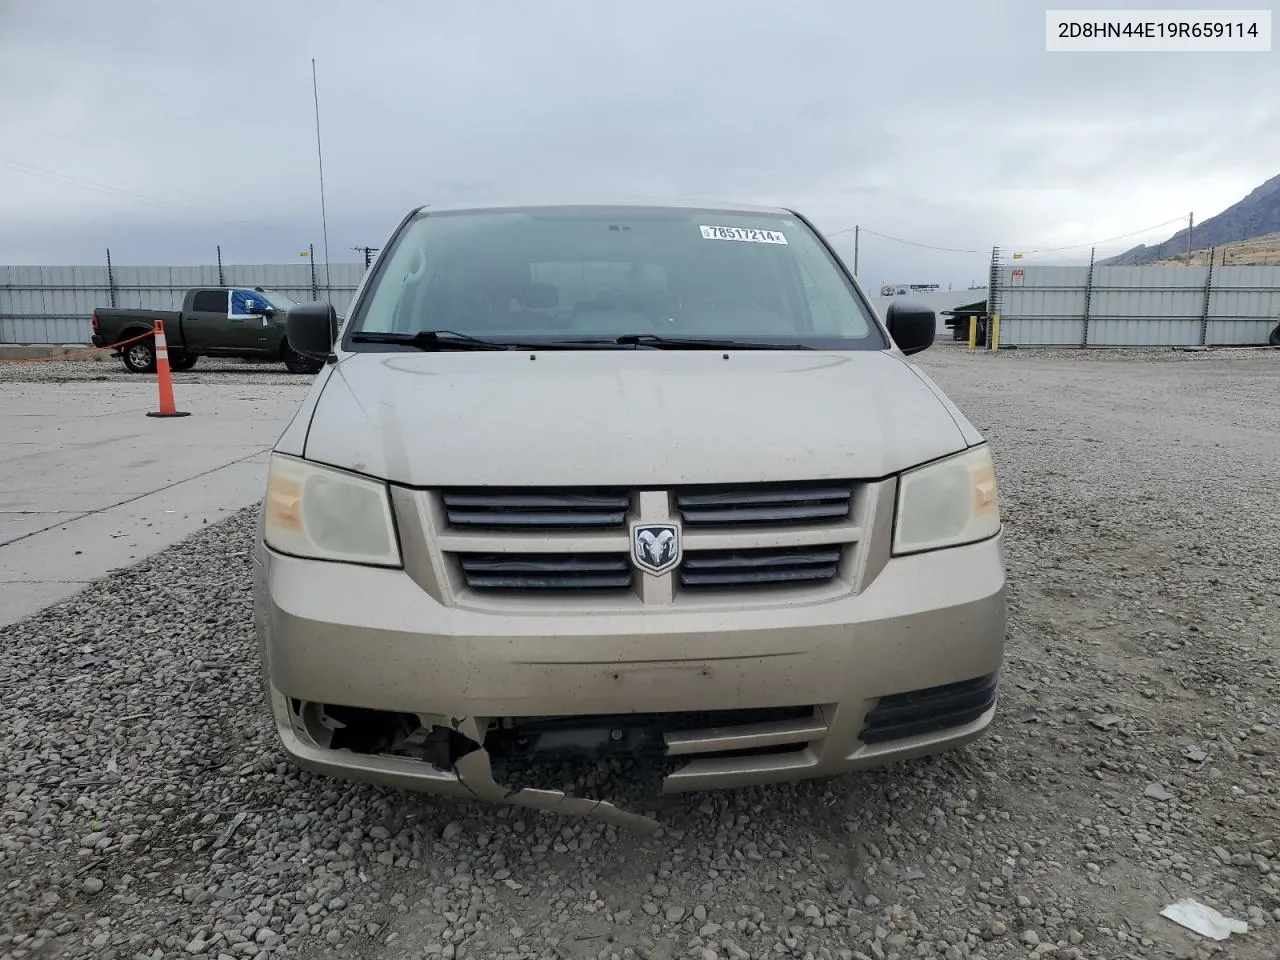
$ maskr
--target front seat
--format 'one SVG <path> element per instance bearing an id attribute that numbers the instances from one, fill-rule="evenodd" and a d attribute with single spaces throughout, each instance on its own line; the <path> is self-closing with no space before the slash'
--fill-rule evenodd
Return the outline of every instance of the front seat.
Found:
<path id="1" fill-rule="evenodd" d="M 581 336 L 616 336 L 632 333 L 651 333 L 656 331 L 652 321 L 643 313 L 615 297 L 602 295 L 593 300 L 581 301 L 575 304 L 570 322 L 574 333 Z"/>
<path id="2" fill-rule="evenodd" d="M 512 329 L 524 329 L 541 332 L 553 331 L 562 326 L 562 321 L 554 312 L 560 301 L 558 288 L 554 284 L 543 282 L 523 282 L 512 291 L 514 300 L 519 306 L 519 310 L 513 310 L 509 316 Z"/>

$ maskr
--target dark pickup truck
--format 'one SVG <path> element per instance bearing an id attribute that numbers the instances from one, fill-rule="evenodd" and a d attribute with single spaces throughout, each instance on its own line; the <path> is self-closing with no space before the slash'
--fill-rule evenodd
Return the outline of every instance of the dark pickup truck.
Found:
<path id="1" fill-rule="evenodd" d="M 279 292 L 246 287 L 189 288 L 180 311 L 96 308 L 92 317 L 92 343 L 100 348 L 132 339 L 152 329 L 156 318 L 163 320 L 171 370 L 178 371 L 190 370 L 201 356 L 238 358 L 249 360 L 283 362 L 290 372 L 302 374 L 316 373 L 323 365 L 290 349 L 285 326 L 286 312 L 297 303 Z M 116 350 L 129 372 L 150 374 L 156 370 L 156 354 L 153 337 L 143 337 Z"/>

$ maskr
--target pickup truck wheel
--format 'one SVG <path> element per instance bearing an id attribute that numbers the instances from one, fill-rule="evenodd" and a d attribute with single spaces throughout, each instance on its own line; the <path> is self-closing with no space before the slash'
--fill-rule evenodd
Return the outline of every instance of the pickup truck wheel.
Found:
<path id="1" fill-rule="evenodd" d="M 315 374 L 322 368 L 320 363 L 295 351 L 286 346 L 284 362 L 289 372 L 296 374 Z"/>
<path id="2" fill-rule="evenodd" d="M 1276 325 L 1278 326 L 1270 332 L 1269 339 L 1269 344 L 1272 346 L 1280 346 L 1280 325 Z"/>
<path id="3" fill-rule="evenodd" d="M 172 371 L 181 372 L 192 369 L 197 364 L 198 356 L 194 355 L 179 354 L 170 356 L 170 367 Z"/>
<path id="4" fill-rule="evenodd" d="M 153 338 L 148 337 L 125 346 L 122 352 L 122 359 L 126 367 L 131 373 L 142 374 L 154 373 L 156 369 L 156 358 Z"/>

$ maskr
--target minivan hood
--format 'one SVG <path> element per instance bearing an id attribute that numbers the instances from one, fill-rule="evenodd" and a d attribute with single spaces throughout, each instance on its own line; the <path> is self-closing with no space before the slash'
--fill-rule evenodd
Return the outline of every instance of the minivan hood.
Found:
<path id="1" fill-rule="evenodd" d="M 812 479 L 878 478 L 966 448 L 965 436 L 944 403 L 901 357 L 880 352 L 586 350 L 534 352 L 371 352 L 346 355 L 331 372 L 318 399 L 305 442 L 306 458 L 411 486 L 544 486 L 599 485 L 643 486 Z"/>

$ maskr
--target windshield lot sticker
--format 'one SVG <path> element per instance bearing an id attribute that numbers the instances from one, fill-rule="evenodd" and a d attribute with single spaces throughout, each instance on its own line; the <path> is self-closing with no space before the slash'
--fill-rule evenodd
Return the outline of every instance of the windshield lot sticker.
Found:
<path id="1" fill-rule="evenodd" d="M 777 231 L 734 227 L 715 226 L 701 225 L 700 229 L 703 239 L 713 239 L 763 243 L 769 243 L 787 245 L 788 242 L 783 234 Z"/>

